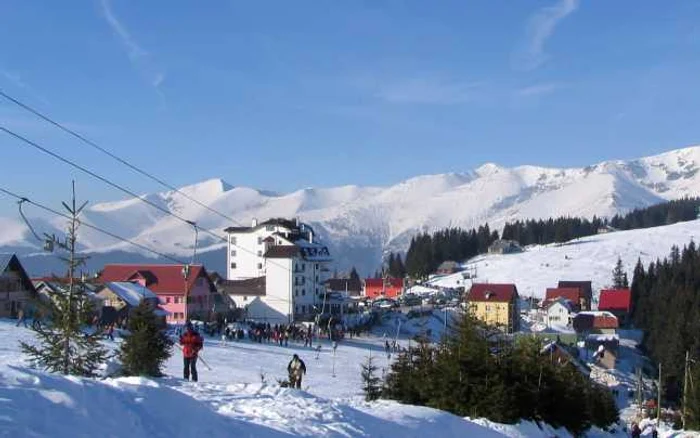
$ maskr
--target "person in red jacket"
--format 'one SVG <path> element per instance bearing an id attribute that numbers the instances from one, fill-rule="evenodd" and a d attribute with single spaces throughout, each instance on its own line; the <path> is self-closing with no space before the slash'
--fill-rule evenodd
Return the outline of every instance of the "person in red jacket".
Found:
<path id="1" fill-rule="evenodd" d="M 192 381 L 197 382 L 198 380 L 196 365 L 198 353 L 203 347 L 203 340 L 200 334 L 195 331 L 191 322 L 188 321 L 186 325 L 185 331 L 181 336 L 179 342 L 182 347 L 184 366 L 184 379 L 189 380 L 191 374 Z"/>

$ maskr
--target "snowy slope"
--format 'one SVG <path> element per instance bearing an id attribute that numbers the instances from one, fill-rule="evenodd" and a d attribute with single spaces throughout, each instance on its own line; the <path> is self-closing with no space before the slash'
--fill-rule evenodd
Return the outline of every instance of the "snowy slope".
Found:
<path id="1" fill-rule="evenodd" d="M 478 256 L 466 262 L 473 270 L 475 266 L 478 282 L 505 283 L 516 283 L 520 295 L 527 296 L 543 297 L 547 287 L 556 287 L 559 280 L 592 280 L 595 296 L 600 289 L 611 285 L 612 270 L 619 256 L 628 272 L 628 277 L 631 282 L 633 269 L 639 258 L 646 267 L 651 262 L 668 256 L 673 245 L 681 248 L 700 235 L 700 220 L 660 227 L 616 232 L 586 237 L 561 244 L 528 247 L 524 252 L 517 254 Z M 471 283 L 458 274 L 437 278 L 430 282 L 433 286 L 451 287 L 464 286 L 468 287 Z"/>
<path id="2" fill-rule="evenodd" d="M 388 187 L 347 186 L 331 188 L 309 188 L 286 194 L 276 194 L 243 187 L 234 187 L 217 178 L 182 188 L 182 192 L 242 224 L 248 225 L 252 218 L 298 217 L 311 223 L 330 245 L 342 270 L 353 263 L 366 272 L 374 269 L 384 250 L 405 250 L 412 235 L 420 231 L 429 231 L 450 226 L 475 227 L 488 222 L 492 228 L 499 228 L 506 221 L 521 218 L 539 218 L 562 215 L 577 216 L 607 216 L 667 200 L 700 195 L 700 146 L 672 151 L 657 156 L 628 161 L 610 161 L 582 168 L 559 169 L 528 166 L 506 168 L 490 163 L 463 173 L 419 176 Z M 86 221 L 163 252 L 183 257 L 191 255 L 194 239 L 192 227 L 135 199 L 127 200 L 94 204 L 85 212 Z M 235 224 L 173 191 L 144 195 L 145 199 L 220 235 L 224 227 Z M 38 246 L 18 218 L 0 219 L 0 247 L 26 246 L 25 252 L 37 251 Z M 118 250 L 139 251 L 130 246 L 84 228 L 80 240 L 87 251 L 104 253 Z M 215 237 L 199 233 L 199 251 L 220 249 L 224 243 Z M 48 222 L 37 222 L 37 230 L 60 233 L 65 227 L 62 220 L 53 219 Z"/>
<path id="3" fill-rule="evenodd" d="M 358 395 L 360 367 L 371 347 L 379 359 L 381 339 L 364 339 L 341 343 L 337 351 L 335 374 L 332 373 L 332 356 L 327 342 L 318 361 L 311 350 L 292 345 L 287 348 L 243 341 L 222 345 L 216 340 L 206 339 L 203 355 L 214 370 L 208 370 L 200 364 L 200 383 L 194 384 L 177 379 L 181 371 L 180 357 L 174 357 L 168 362 L 165 379 L 124 378 L 93 380 L 47 374 L 28 368 L 19 351 L 18 340 L 31 340 L 31 331 L 14 327 L 13 321 L 0 320 L 0 421 L 0 436 L 73 438 L 98 436 L 138 438 L 155 437 L 248 437 L 263 438 L 300 436 L 313 437 L 423 437 L 427 436 L 496 438 L 501 437 L 543 438 L 552 436 L 569 437 L 568 432 L 526 422 L 518 425 L 503 425 L 482 420 L 463 419 L 442 411 L 384 401 L 368 404 Z M 274 385 L 274 377 L 281 377 L 287 362 L 295 351 L 306 361 L 308 372 L 304 390 L 284 389 Z M 622 436 L 593 431 L 589 437 Z M 267 373 L 267 384 L 260 381 L 260 369 Z"/>

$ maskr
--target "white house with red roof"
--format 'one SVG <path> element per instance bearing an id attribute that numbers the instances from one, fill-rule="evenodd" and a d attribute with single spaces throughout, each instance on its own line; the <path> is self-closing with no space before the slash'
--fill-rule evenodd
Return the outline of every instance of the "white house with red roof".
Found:
<path id="1" fill-rule="evenodd" d="M 104 283 L 111 282 L 132 282 L 147 288 L 157 295 L 162 308 L 168 312 L 167 323 L 182 324 L 189 319 L 203 319 L 208 317 L 212 311 L 214 304 L 214 298 L 217 291 L 215 286 L 211 281 L 203 265 L 160 264 L 110 264 L 105 266 L 100 276 L 100 281 Z"/>
<path id="2" fill-rule="evenodd" d="M 287 323 L 297 320 L 310 320 L 319 313 L 328 313 L 330 304 L 325 301 L 327 296 L 325 284 L 329 277 L 332 259 L 327 246 L 320 242 L 312 227 L 295 219 L 274 218 L 260 223 L 254 219 L 250 227 L 229 227 L 224 230 L 228 235 L 227 262 L 227 281 L 220 283 L 220 288 L 240 307 L 244 309 L 248 318 L 272 323 Z"/>

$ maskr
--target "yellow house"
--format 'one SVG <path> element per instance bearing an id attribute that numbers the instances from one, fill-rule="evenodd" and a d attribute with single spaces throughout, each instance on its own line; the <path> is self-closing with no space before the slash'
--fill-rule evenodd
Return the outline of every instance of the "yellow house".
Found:
<path id="1" fill-rule="evenodd" d="M 467 296 L 468 307 L 471 314 L 488 325 L 501 328 L 505 333 L 515 333 L 519 328 L 518 296 L 517 289 L 514 284 L 498 284 L 476 283 L 472 285 Z"/>

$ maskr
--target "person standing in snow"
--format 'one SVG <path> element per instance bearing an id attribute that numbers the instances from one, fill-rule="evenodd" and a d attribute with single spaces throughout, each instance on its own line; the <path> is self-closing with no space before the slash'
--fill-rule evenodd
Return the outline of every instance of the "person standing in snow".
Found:
<path id="1" fill-rule="evenodd" d="M 17 313 L 17 320 L 16 327 L 20 327 L 20 324 L 24 324 L 24 327 L 27 328 L 27 323 L 26 321 L 24 309 L 20 308 Z"/>
<path id="2" fill-rule="evenodd" d="M 195 331 L 191 322 L 187 321 L 185 328 L 185 332 L 180 337 L 179 342 L 182 347 L 184 368 L 183 376 L 185 380 L 189 380 L 191 374 L 191 381 L 198 382 L 198 375 L 196 365 L 199 351 L 203 348 L 203 340 L 200 334 Z"/>
<path id="3" fill-rule="evenodd" d="M 297 354 L 294 354 L 292 359 L 288 365 L 287 370 L 288 370 L 290 387 L 292 388 L 301 389 L 302 376 L 306 373 L 306 368 L 305 363 L 301 360 Z"/>

